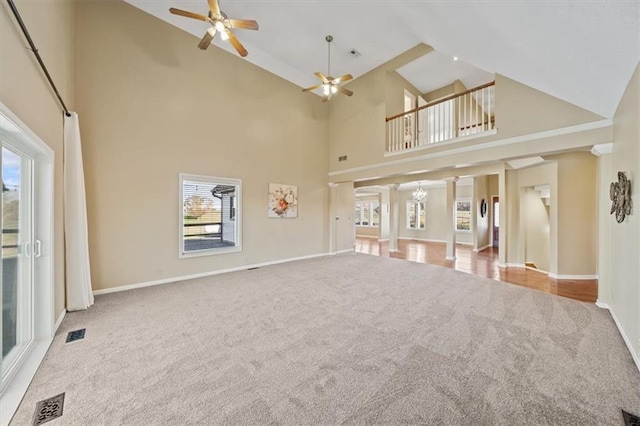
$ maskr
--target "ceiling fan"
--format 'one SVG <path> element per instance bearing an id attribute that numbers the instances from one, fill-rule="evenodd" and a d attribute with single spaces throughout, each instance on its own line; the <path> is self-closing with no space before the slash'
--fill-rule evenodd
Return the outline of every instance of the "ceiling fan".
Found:
<path id="1" fill-rule="evenodd" d="M 242 57 L 248 56 L 248 52 L 240 42 L 232 31 L 232 29 L 243 29 L 258 30 L 258 23 L 254 20 L 247 20 L 231 19 L 227 17 L 225 13 L 220 10 L 218 0 L 208 0 L 210 10 L 206 16 L 196 13 L 170 7 L 169 11 L 173 14 L 199 20 L 210 23 L 212 25 L 206 32 L 198 45 L 199 49 L 206 50 L 214 38 L 217 32 L 219 32 L 223 40 L 229 40 L 233 46 Z"/>
<path id="2" fill-rule="evenodd" d="M 331 77 L 330 62 L 330 48 L 333 37 L 329 35 L 324 38 L 328 44 L 328 71 L 327 76 L 320 72 L 313 73 L 322 82 L 321 84 L 306 88 L 302 90 L 303 92 L 312 91 L 322 87 L 323 93 L 322 101 L 327 102 L 335 94 L 339 92 L 352 97 L 353 92 L 339 85 L 340 83 L 354 79 L 350 73 L 337 78 Z"/>

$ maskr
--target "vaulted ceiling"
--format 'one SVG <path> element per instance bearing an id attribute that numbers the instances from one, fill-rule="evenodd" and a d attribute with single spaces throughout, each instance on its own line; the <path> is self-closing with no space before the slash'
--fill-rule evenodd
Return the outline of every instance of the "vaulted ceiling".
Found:
<path id="1" fill-rule="evenodd" d="M 429 44 L 443 57 L 456 57 L 481 73 L 498 73 L 606 117 L 612 117 L 640 57 L 640 0 L 578 1 L 565 0 L 547 1 L 425 1 L 380 0 L 374 1 L 350 0 L 220 0 L 221 9 L 231 18 L 257 19 L 261 27 L 258 32 L 238 30 L 236 34 L 249 51 L 247 60 L 301 87 L 315 85 L 314 71 L 326 72 L 327 56 L 326 35 L 334 35 L 331 60 L 333 76 L 350 73 L 356 78 L 419 43 Z M 208 27 L 206 23 L 171 15 L 167 9 L 175 7 L 205 14 L 208 9 L 206 0 L 126 0 L 127 2 L 200 38 Z M 418 71 L 412 74 L 414 85 L 432 88 L 452 75 L 448 66 L 419 68 L 416 64 L 415 69 L 425 69 L 423 81 Z M 235 54 L 232 47 L 216 38 L 214 44 Z M 354 57 L 348 53 L 354 48 L 362 55 Z M 466 70 L 468 79 L 478 78 Z M 193 49 L 198 41 L 194 36 Z M 445 85 L 460 77 L 451 78 Z"/>

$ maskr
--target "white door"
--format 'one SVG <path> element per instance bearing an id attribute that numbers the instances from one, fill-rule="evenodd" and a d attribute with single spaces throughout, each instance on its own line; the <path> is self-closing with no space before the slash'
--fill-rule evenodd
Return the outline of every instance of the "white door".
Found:
<path id="1" fill-rule="evenodd" d="M 53 165 L 54 153 L 42 140 L 0 102 L 0 125 L 2 193 L 1 223 L 2 233 L 2 260 L 0 266 L 2 277 L 2 320 L 0 346 L 0 425 L 8 424 L 53 338 L 54 332 L 53 257 Z"/>
<path id="2" fill-rule="evenodd" d="M 19 150 L 7 141 L 2 141 L 2 310 L 2 384 L 4 385 L 25 354 L 29 351 L 34 341 L 34 259 L 41 245 L 34 237 L 33 192 L 33 159 Z"/>

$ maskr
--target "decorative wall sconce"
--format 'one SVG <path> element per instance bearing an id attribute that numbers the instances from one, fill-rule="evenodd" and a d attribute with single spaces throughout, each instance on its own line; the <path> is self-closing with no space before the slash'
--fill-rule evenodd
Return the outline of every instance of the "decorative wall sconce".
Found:
<path id="1" fill-rule="evenodd" d="M 486 216 L 487 212 L 487 203 L 486 199 L 483 198 L 481 201 L 480 206 L 480 215 L 483 219 Z"/>
<path id="2" fill-rule="evenodd" d="M 625 220 L 626 216 L 631 214 L 632 207 L 631 192 L 631 183 L 626 176 L 625 172 L 619 171 L 618 174 L 618 182 L 612 182 L 610 185 L 610 199 L 612 200 L 612 204 L 610 214 L 614 214 L 618 223 L 621 223 Z"/>

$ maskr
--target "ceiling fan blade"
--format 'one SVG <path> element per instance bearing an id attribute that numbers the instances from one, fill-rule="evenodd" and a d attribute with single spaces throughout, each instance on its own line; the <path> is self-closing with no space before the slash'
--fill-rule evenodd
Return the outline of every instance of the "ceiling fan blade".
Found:
<path id="1" fill-rule="evenodd" d="M 338 84 L 342 82 L 348 81 L 353 79 L 353 76 L 350 74 L 346 74 L 338 78 L 332 80 L 332 84 Z"/>
<path id="2" fill-rule="evenodd" d="M 320 84 L 318 85 L 302 89 L 303 92 L 312 91 L 322 87 L 323 85 L 324 84 Z"/>
<path id="3" fill-rule="evenodd" d="M 258 30 L 259 28 L 258 23 L 254 20 L 247 20 L 231 19 L 227 19 L 232 29 L 233 28 L 241 29 Z"/>
<path id="4" fill-rule="evenodd" d="M 173 14 L 182 16 L 199 20 L 206 21 L 207 21 L 207 17 L 206 16 L 191 12 L 179 9 L 174 8 L 170 8 L 169 11 Z"/>
<path id="5" fill-rule="evenodd" d="M 220 16 L 221 14 L 220 8 L 219 7 L 218 0 L 208 0 L 209 7 L 214 16 Z"/>
<path id="6" fill-rule="evenodd" d="M 338 91 L 348 96 L 352 96 L 354 93 L 351 91 L 343 87 L 339 86 L 335 86 L 333 87 L 337 87 Z"/>
<path id="7" fill-rule="evenodd" d="M 324 83 L 327 84 L 329 84 L 329 80 L 324 74 L 320 72 L 317 72 L 313 74 Z"/>
<path id="8" fill-rule="evenodd" d="M 210 27 L 207 31 L 199 43 L 198 46 L 200 49 L 205 50 L 208 48 L 212 41 L 215 35 L 216 31 L 214 27 Z"/>
<path id="9" fill-rule="evenodd" d="M 242 57 L 246 57 L 248 54 L 248 52 L 237 38 L 233 32 L 227 29 L 225 29 L 225 30 L 229 37 L 229 40 L 233 46 Z"/>

